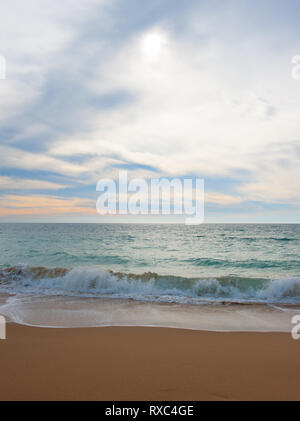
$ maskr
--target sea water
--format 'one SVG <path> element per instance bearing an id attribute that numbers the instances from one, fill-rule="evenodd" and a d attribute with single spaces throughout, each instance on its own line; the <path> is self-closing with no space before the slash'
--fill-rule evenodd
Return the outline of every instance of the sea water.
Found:
<path id="1" fill-rule="evenodd" d="M 19 323 L 53 327 L 123 325 L 166 326 L 199 329 L 220 330 L 287 331 L 291 329 L 291 316 L 300 313 L 300 224 L 206 224 L 191 226 L 180 224 L 38 224 L 0 224 L 0 292 L 2 296 L 0 303 L 0 313 Z"/>

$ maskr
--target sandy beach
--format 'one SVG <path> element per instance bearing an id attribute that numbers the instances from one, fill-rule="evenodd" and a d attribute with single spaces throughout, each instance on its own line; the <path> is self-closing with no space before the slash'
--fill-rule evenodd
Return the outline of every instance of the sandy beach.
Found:
<path id="1" fill-rule="evenodd" d="M 30 327 L 7 323 L 7 339 L 0 341 L 0 400 L 300 400 L 300 341 L 293 340 L 288 333 L 223 333 L 164 328 L 118 327 L 56 329 Z"/>

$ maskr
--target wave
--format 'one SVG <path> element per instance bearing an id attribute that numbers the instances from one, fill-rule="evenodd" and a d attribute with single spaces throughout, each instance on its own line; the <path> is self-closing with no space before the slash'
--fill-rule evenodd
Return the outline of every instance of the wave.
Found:
<path id="1" fill-rule="evenodd" d="M 282 237 L 283 238 L 273 237 L 269 237 L 271 238 L 266 238 L 266 240 L 279 241 L 294 241 L 298 242 L 299 240 L 298 238 Z"/>
<path id="2" fill-rule="evenodd" d="M 262 269 L 269 268 L 294 269 L 300 269 L 300 260 L 289 260 L 285 261 L 267 260 L 261 260 L 253 259 L 237 261 L 225 260 L 226 259 L 203 258 L 191 258 L 183 260 L 184 263 L 188 263 L 194 266 L 212 266 L 217 267 L 240 268 L 253 268 Z"/>
<path id="3" fill-rule="evenodd" d="M 62 296 L 96 297 L 130 299 L 145 301 L 189 303 L 198 304 L 209 302 L 228 303 L 269 303 L 300 304 L 300 277 L 277 279 L 246 278 L 229 276 L 212 278 L 188 278 L 172 276 L 164 276 L 151 272 L 136 274 L 86 268 L 69 268 L 58 267 L 52 268 L 21 265 L 7 268 L 0 270 L 0 292 L 11 294 L 55 295 Z"/>
<path id="4" fill-rule="evenodd" d="M 254 242 L 258 243 L 261 241 L 281 241 L 285 242 L 290 241 L 298 242 L 299 240 L 298 238 L 284 237 L 248 237 L 232 236 L 228 236 L 221 234 L 221 236 L 225 236 L 226 238 L 226 240 L 236 240 L 241 241 Z"/>

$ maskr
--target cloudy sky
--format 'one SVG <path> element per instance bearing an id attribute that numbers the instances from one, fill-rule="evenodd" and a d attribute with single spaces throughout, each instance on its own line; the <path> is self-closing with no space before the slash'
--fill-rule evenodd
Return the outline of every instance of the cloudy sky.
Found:
<path id="1" fill-rule="evenodd" d="M 205 213 L 207 222 L 300 222 L 300 80 L 292 78 L 292 57 L 300 54 L 300 0 L 208 0 L 152 0 L 148 2 L 132 0 L 11 0 L 0 5 L 0 53 L 6 60 L 6 80 L 0 80 L 0 221 L 97 221 L 99 217 L 95 212 L 96 184 L 100 177 L 117 177 L 120 170 L 128 170 L 130 177 L 202 177 L 205 181 Z"/>

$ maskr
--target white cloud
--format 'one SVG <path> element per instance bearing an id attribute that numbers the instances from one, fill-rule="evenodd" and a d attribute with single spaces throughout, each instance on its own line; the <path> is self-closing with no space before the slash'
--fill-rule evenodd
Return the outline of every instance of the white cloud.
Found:
<path id="1" fill-rule="evenodd" d="M 240 170 L 245 171 L 260 184 L 270 168 L 270 178 L 276 170 L 280 171 L 280 163 L 274 145 L 284 145 L 297 137 L 300 132 L 300 123 L 297 110 L 300 105 L 300 97 L 295 96 L 288 73 L 280 84 L 278 78 L 278 62 L 283 68 L 285 64 L 274 56 L 267 66 L 262 56 L 248 57 L 246 63 L 240 63 L 239 58 L 233 56 L 230 47 L 222 45 L 222 39 L 218 43 L 195 45 L 173 37 L 166 29 L 155 27 L 132 39 L 106 63 L 100 63 L 89 83 L 96 92 L 104 94 L 112 91 L 127 90 L 135 95 L 136 101 L 127 105 L 100 112 L 94 119 L 93 130 L 83 137 L 70 136 L 53 143 L 49 150 L 51 154 L 64 156 L 92 154 L 100 157 L 92 162 L 99 164 L 99 170 L 108 162 L 106 156 L 115 153 L 128 161 L 155 167 L 164 175 L 181 175 L 193 173 L 203 176 L 235 177 Z M 247 72 L 247 64 L 255 59 L 257 82 Z M 96 78 L 101 65 L 101 84 Z M 296 165 L 295 157 L 290 155 L 291 165 Z M 230 61 L 226 61 L 226 50 L 231 54 Z M 155 60 L 149 60 L 149 54 L 157 56 Z M 248 188 L 241 189 L 246 194 Z"/>
<path id="2" fill-rule="evenodd" d="M 86 167 L 68 162 L 61 159 L 54 158 L 46 154 L 38 153 L 33 153 L 22 151 L 16 148 L 13 148 L 0 145 L 0 155 L 2 158 L 2 166 L 30 170 L 47 171 L 61 174 L 73 177 L 79 176 L 89 169 Z"/>
<path id="3" fill-rule="evenodd" d="M 229 195 L 216 192 L 206 192 L 205 195 L 205 202 L 224 206 L 233 205 L 239 204 L 243 202 L 243 198 L 236 196 Z"/>
<path id="4" fill-rule="evenodd" d="M 13 52 L 9 70 L 15 77 L 4 85 L 0 102 L 0 119 L 4 122 L 40 96 L 50 68 L 60 82 L 59 88 L 63 89 L 65 81 L 80 79 L 80 86 L 72 85 L 72 90 L 65 93 L 71 97 L 67 109 L 61 108 L 61 121 L 74 120 L 75 130 L 55 129 L 44 146 L 45 152 L 31 153 L 3 146 L 1 151 L 3 164 L 16 168 L 53 171 L 66 176 L 92 182 L 102 175 L 115 175 L 120 165 L 128 163 L 157 169 L 156 175 L 180 176 L 193 173 L 202 177 L 235 177 L 240 185 L 235 196 L 217 192 L 210 196 L 213 203 L 235 203 L 240 200 L 286 201 L 299 199 L 299 159 L 295 150 L 299 144 L 300 122 L 300 85 L 290 78 L 290 44 L 274 49 L 271 35 L 260 31 L 250 33 L 243 30 L 243 21 L 239 22 L 238 5 L 227 10 L 238 10 L 231 18 L 240 24 L 232 26 L 222 20 L 223 10 L 205 15 L 196 8 L 183 18 L 187 29 L 184 33 L 174 31 L 168 19 L 125 33 L 123 41 L 113 42 L 116 8 L 106 8 L 108 3 L 94 0 L 61 2 L 44 0 L 44 4 L 33 0 L 23 3 L 16 0 L 3 6 L 2 18 L 6 49 Z M 120 92 L 128 93 L 132 100 L 108 107 L 92 107 L 82 100 L 92 94 L 101 98 Z M 103 13 L 99 15 L 99 27 L 104 24 L 108 32 L 103 37 L 96 33 L 94 39 L 89 31 L 95 7 L 103 4 Z M 23 129 L 22 134 L 30 137 L 46 131 L 48 125 L 32 117 L 32 122 Z M 133 167 L 132 173 L 149 176 L 150 170 Z M 69 45 L 80 41 L 80 54 L 76 55 Z M 88 68 L 80 67 L 87 53 L 90 59 Z M 14 7 L 23 12 L 22 18 L 15 18 Z M 76 164 L 68 158 L 81 157 L 81 164 Z M 76 94 L 81 88 L 84 92 L 77 103 Z M 53 109 L 57 111 L 60 104 L 54 103 Z M 18 19 L 12 27 L 12 19 Z"/>
<path id="5" fill-rule="evenodd" d="M 0 176 L 0 190 L 55 190 L 65 188 L 68 186 L 56 183 L 47 181 L 37 180 L 24 179 L 12 177 Z"/>
<path id="6" fill-rule="evenodd" d="M 60 55 L 64 56 L 64 51 L 75 39 L 80 26 L 96 7 L 98 8 L 107 4 L 107 0 L 66 0 L 62 1 L 54 0 L 12 0 L 8 2 L 2 2 L 0 18 L 1 36 L 0 54 L 5 56 L 7 64 L 7 79 L 0 86 L 0 122 L 19 115 L 29 104 L 38 99 L 49 72 L 57 67 L 58 61 L 62 60 Z"/>

